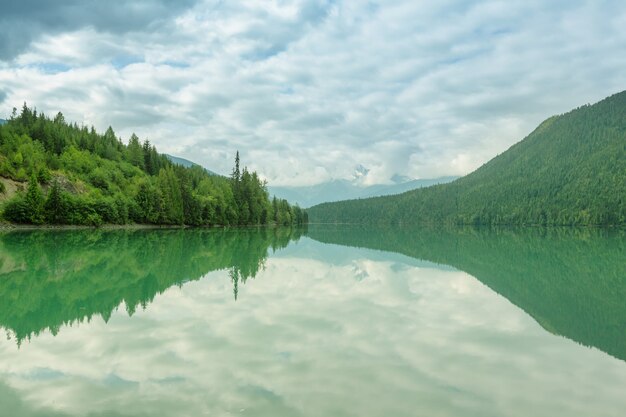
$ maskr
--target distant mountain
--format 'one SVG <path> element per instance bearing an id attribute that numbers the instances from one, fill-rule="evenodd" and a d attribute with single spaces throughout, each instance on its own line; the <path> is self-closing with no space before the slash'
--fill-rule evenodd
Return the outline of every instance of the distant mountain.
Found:
<path id="1" fill-rule="evenodd" d="M 398 183 L 388 184 L 381 184 L 366 186 L 360 185 L 359 181 L 363 175 L 367 175 L 367 169 L 359 165 L 355 171 L 355 177 L 353 181 L 345 180 L 335 180 L 311 186 L 272 186 L 268 187 L 270 194 L 298 204 L 302 207 L 308 207 L 325 202 L 332 202 L 342 200 L 375 197 L 402 193 L 411 190 L 436 184 L 441 184 L 453 181 L 456 177 L 446 177 L 431 179 L 412 180 L 407 177 L 403 177 L 396 175 L 392 178 L 392 182 L 395 179 Z"/>
<path id="2" fill-rule="evenodd" d="M 173 163 L 188 168 L 195 166 L 200 166 L 201 168 L 201 165 L 183 158 L 178 157 L 167 154 L 163 154 Z M 203 167 L 206 172 L 211 175 L 220 175 L 218 174 Z"/>
<path id="3" fill-rule="evenodd" d="M 399 184 L 408 182 L 413 180 L 413 179 L 407 176 L 398 174 L 394 174 L 391 178 L 391 181 L 396 184 Z"/>
<path id="4" fill-rule="evenodd" d="M 366 178 L 370 170 L 364 166 L 360 164 L 355 167 L 355 169 L 353 175 L 353 179 L 355 182 L 359 182 Z"/>
<path id="5" fill-rule="evenodd" d="M 409 177 L 396 174 L 391 178 L 392 184 L 379 184 L 367 186 L 361 184 L 369 172 L 369 169 L 360 164 L 355 167 L 351 180 L 334 180 L 311 186 L 268 186 L 268 190 L 271 196 L 287 200 L 304 208 L 325 202 L 331 202 L 348 199 L 365 198 L 397 194 L 423 187 L 450 182 L 458 178 L 450 176 L 433 179 L 426 179 L 416 180 Z M 183 158 L 165 154 L 168 159 L 174 163 L 185 167 L 202 166 L 198 164 Z M 209 170 L 205 168 L 208 173 L 214 175 L 219 175 Z"/>
<path id="6" fill-rule="evenodd" d="M 321 204 L 308 210 L 310 222 L 371 223 L 494 224 L 577 225 L 625 225 L 626 219 L 626 90 L 593 105 L 586 105 L 562 115 L 552 117 L 543 122 L 526 138 L 472 173 L 449 184 L 438 185 L 393 196 Z"/>
<path id="7" fill-rule="evenodd" d="M 417 189 L 439 184 L 445 184 L 460 178 L 456 176 L 447 176 L 433 179 L 421 179 L 415 180 L 415 179 L 397 183 L 390 185 L 379 184 L 366 187 L 364 191 L 358 198 L 367 198 L 372 197 L 394 195 Z M 409 177 L 400 177 L 405 179 Z"/>
<path id="8" fill-rule="evenodd" d="M 8 121 L 4 119 L 0 119 L 0 125 L 6 124 L 7 122 Z"/>

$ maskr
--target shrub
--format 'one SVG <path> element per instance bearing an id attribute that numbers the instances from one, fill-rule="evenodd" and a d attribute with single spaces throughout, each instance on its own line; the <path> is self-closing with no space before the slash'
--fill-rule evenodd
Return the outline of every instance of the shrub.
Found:
<path id="1" fill-rule="evenodd" d="M 19 194 L 5 204 L 3 215 L 4 219 L 14 223 L 23 224 L 29 224 L 33 223 L 33 209 L 26 200 L 23 194 Z"/>

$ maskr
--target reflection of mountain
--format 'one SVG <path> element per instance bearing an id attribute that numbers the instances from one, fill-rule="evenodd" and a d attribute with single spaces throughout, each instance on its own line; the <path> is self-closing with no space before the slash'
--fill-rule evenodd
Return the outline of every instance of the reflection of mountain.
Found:
<path id="1" fill-rule="evenodd" d="M 588 229 L 458 229 L 454 230 L 391 228 L 369 228 L 354 226 L 317 226 L 309 225 L 308 236 L 318 241 L 395 252 L 416 258 L 449 265 L 469 273 L 525 311 L 547 330 L 588 346 L 593 346 L 622 360 L 626 360 L 626 237 L 623 231 Z"/>
<path id="2" fill-rule="evenodd" d="M 323 244 L 307 237 L 304 237 L 299 240 L 297 245 L 291 245 L 272 256 L 274 258 L 304 258 L 316 260 L 319 262 L 336 266 L 352 265 L 357 259 L 365 259 L 376 262 L 390 262 L 395 264 L 417 268 L 425 268 L 442 270 L 447 271 L 456 271 L 456 269 L 447 265 L 438 264 L 404 255 L 396 252 L 385 252 L 378 250 L 374 250 L 330 244 Z"/>
<path id="3" fill-rule="evenodd" d="M 291 239 L 298 239 L 300 232 L 285 228 L 207 230 L 91 231 L 41 231 L 0 234 L 0 326 L 10 329 L 19 342 L 45 329 L 56 333 L 62 325 L 101 315 L 106 321 L 123 301 L 130 315 L 140 306 L 145 307 L 155 296 L 171 286 L 198 279 L 210 271 L 229 268 L 236 290 L 238 281 L 253 277 L 263 265 L 270 248 L 274 250 L 285 247 Z"/>

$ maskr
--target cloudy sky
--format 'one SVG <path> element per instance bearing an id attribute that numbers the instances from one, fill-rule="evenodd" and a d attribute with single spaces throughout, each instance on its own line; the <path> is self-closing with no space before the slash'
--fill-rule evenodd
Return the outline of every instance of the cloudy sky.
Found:
<path id="1" fill-rule="evenodd" d="M 105 130 L 110 124 L 125 141 L 134 132 L 156 144 L 159 150 L 196 161 L 217 172 L 230 173 L 235 150 L 241 151 L 243 162 L 276 185 L 314 184 L 334 178 L 350 178 L 359 163 L 370 169 L 367 183 L 387 182 L 394 173 L 419 178 L 466 174 L 528 134 L 543 119 L 626 89 L 626 6 L 623 1 L 533 0 L 481 1 L 454 0 L 426 1 L 256 0 L 233 2 L 210 0 L 132 0 L 112 3 L 93 0 L 2 0 L 0 19 L 0 117 L 6 117 L 24 102 L 52 115 L 61 110 L 67 119 Z"/>

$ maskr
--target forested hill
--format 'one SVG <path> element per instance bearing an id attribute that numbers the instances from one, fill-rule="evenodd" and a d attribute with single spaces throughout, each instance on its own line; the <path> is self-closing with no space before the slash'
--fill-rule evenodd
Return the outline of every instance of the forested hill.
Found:
<path id="1" fill-rule="evenodd" d="M 146 140 L 141 142 L 134 133 L 125 144 L 110 127 L 102 135 L 93 129 L 66 122 L 61 112 L 52 119 L 24 105 L 19 116 L 15 110 L 6 124 L 0 125 L 0 209 L 5 220 L 17 223 L 42 224 L 74 224 L 97 225 L 104 223 L 122 224 L 131 223 L 179 225 L 234 225 L 303 223 L 307 214 L 298 207 L 293 207 L 285 200 L 269 199 L 266 185 L 256 173 L 240 167 L 239 154 L 235 158 L 235 166 L 230 178 L 212 175 L 199 166 L 186 167 L 175 164 Z"/>
<path id="2" fill-rule="evenodd" d="M 626 225 L 626 91 L 611 96 L 596 104 L 582 106 L 568 113 L 547 119 L 523 140 L 472 173 L 449 184 L 438 185 L 393 196 L 320 204 L 308 210 L 311 222 L 369 223 L 492 224 L 579 225 Z"/>

